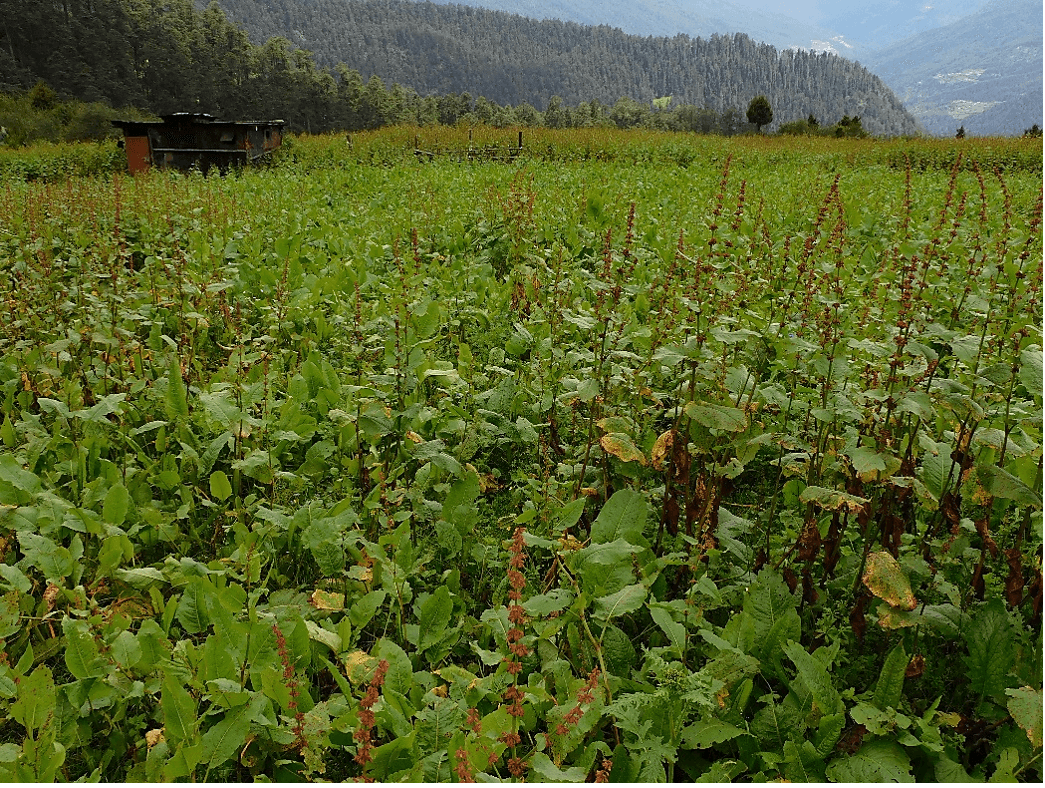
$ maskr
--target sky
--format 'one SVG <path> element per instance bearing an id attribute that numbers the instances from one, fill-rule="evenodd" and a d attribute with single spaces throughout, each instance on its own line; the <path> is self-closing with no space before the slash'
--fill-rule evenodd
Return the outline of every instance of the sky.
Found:
<path id="1" fill-rule="evenodd" d="M 779 13 L 801 21 L 814 22 L 819 21 L 820 15 L 818 8 L 821 3 L 817 0 L 728 0 L 732 5 L 748 7 L 761 12 Z"/>

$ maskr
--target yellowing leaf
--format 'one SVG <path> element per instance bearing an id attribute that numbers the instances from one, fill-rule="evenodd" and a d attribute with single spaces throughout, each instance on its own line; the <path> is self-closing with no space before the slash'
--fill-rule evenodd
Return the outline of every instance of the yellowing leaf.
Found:
<path id="1" fill-rule="evenodd" d="M 864 505 L 868 503 L 868 499 L 831 489 L 813 486 L 809 486 L 804 489 L 800 495 L 800 502 L 805 503 L 811 502 L 829 511 L 838 511 L 844 509 L 852 513 L 857 513 L 861 511 Z"/>
<path id="2" fill-rule="evenodd" d="M 344 594 L 329 592 L 317 589 L 310 597 L 310 602 L 313 607 L 320 610 L 338 611 L 344 609 Z"/>
<path id="3" fill-rule="evenodd" d="M 665 469 L 667 459 L 670 455 L 673 448 L 676 431 L 672 429 L 665 432 L 658 437 L 651 451 L 651 463 L 656 470 L 661 471 Z"/>
<path id="4" fill-rule="evenodd" d="M 909 582 L 896 560 L 887 552 L 874 552 L 869 555 L 863 577 L 863 582 L 874 595 L 888 604 L 903 611 L 911 611 L 918 605 Z"/>
<path id="5" fill-rule="evenodd" d="M 1010 689 L 1005 692 L 1011 697 L 1007 704 L 1008 709 L 1014 720 L 1025 732 L 1033 747 L 1040 749 L 1043 745 L 1043 693 L 1041 689 L 1035 689 L 1029 686 L 1025 686 L 1018 689 Z"/>
<path id="6" fill-rule="evenodd" d="M 893 630 L 917 626 L 920 622 L 921 617 L 914 613 L 887 605 L 881 605 L 878 612 L 879 616 L 877 624 L 884 629 Z"/>
<path id="7" fill-rule="evenodd" d="M 354 684 L 359 684 L 369 680 L 379 660 L 360 650 L 356 650 L 348 654 L 345 658 L 345 673 L 349 680 Z"/>
<path id="8" fill-rule="evenodd" d="M 622 433 L 611 433 L 600 438 L 599 442 L 603 450 L 624 462 L 636 461 L 643 465 L 647 463 L 645 455 L 632 442 L 628 436 Z"/>

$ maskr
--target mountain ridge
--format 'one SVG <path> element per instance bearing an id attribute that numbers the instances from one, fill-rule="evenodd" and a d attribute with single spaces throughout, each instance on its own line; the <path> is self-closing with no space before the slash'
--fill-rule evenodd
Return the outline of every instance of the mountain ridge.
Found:
<path id="1" fill-rule="evenodd" d="M 813 115 L 830 124 L 847 115 L 859 115 L 869 133 L 886 136 L 916 133 L 917 123 L 883 82 L 860 65 L 834 55 L 776 49 L 740 34 L 699 39 L 680 34 L 672 37 L 637 37 L 608 26 L 586 27 L 574 22 L 542 21 L 466 5 L 398 0 L 220 0 L 218 5 L 257 42 L 279 34 L 313 53 L 322 66 L 343 63 L 367 79 L 375 74 L 385 82 L 409 86 L 422 94 L 467 92 L 503 104 L 527 103 L 542 109 L 554 95 L 573 105 L 595 99 L 609 105 L 624 95 L 643 102 L 670 95 L 676 103 L 743 112 L 755 95 L 766 94 L 773 107 L 776 124 Z"/>

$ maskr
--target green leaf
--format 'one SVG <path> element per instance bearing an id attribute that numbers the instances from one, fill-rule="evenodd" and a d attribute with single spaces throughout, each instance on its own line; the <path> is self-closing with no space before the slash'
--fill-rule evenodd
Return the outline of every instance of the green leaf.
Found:
<path id="1" fill-rule="evenodd" d="M 894 709 L 899 708 L 905 676 L 905 672 L 908 664 L 908 657 L 901 642 L 894 647 L 888 655 L 879 677 L 872 702 L 878 708 L 883 711 L 890 707 Z"/>
<path id="2" fill-rule="evenodd" d="M 98 647 L 86 621 L 64 618 L 62 624 L 62 628 L 66 638 L 65 663 L 69 671 L 75 678 L 80 679 L 96 678 L 104 675 L 108 672 L 105 660 L 99 656 Z"/>
<path id="3" fill-rule="evenodd" d="M 1019 371 L 1019 378 L 1032 396 L 1043 397 L 1043 352 L 1041 347 L 1031 346 L 1021 352 L 1021 365 Z"/>
<path id="4" fill-rule="evenodd" d="M 126 487 L 119 482 L 109 488 L 104 500 L 102 514 L 105 522 L 119 526 L 124 522 L 130 503 L 130 497 Z"/>
<path id="5" fill-rule="evenodd" d="M 874 740 L 864 744 L 858 752 L 845 758 L 833 760 L 828 767 L 826 776 L 829 780 L 837 782 L 914 782 L 910 760 L 904 749 L 897 743 L 885 740 Z"/>
<path id="6" fill-rule="evenodd" d="M 810 741 L 804 741 L 799 744 L 792 740 L 785 742 L 783 750 L 784 758 L 784 774 L 789 782 L 805 782 L 820 783 L 824 782 L 824 760 Z"/>
<path id="7" fill-rule="evenodd" d="M 173 419 L 177 417 L 186 418 L 188 414 L 187 394 L 184 381 L 182 377 L 179 358 L 176 354 L 172 356 L 168 374 L 168 382 L 165 403 L 168 415 Z"/>
<path id="8" fill-rule="evenodd" d="M 175 615 L 178 621 L 188 634 L 197 634 L 205 630 L 211 624 L 206 602 L 206 597 L 210 589 L 209 583 L 202 578 L 194 578 L 187 586 L 179 601 Z"/>
<path id="9" fill-rule="evenodd" d="M 372 618 L 383 603 L 386 595 L 386 591 L 378 589 L 370 592 L 356 600 L 353 604 L 349 614 L 352 626 L 357 629 L 362 629 Z"/>
<path id="10" fill-rule="evenodd" d="M 667 636 L 680 657 L 685 656 L 686 640 L 686 630 L 684 626 L 673 619 L 669 609 L 665 604 L 655 603 L 649 606 L 650 615 L 653 620 Z"/>
<path id="11" fill-rule="evenodd" d="M 417 647 L 422 651 L 440 642 L 444 636 L 452 614 L 453 604 L 449 591 L 445 586 L 439 586 L 435 593 L 431 594 L 420 606 L 418 614 L 419 628 Z"/>
<path id="12" fill-rule="evenodd" d="M 0 563 L 0 577 L 15 590 L 22 593 L 29 593 L 32 588 L 32 584 L 22 571 L 15 566 L 5 563 Z M 0 638 L 6 636 L 0 631 Z"/>
<path id="13" fill-rule="evenodd" d="M 704 749 L 723 742 L 731 740 L 748 732 L 727 722 L 713 718 L 708 720 L 695 722 L 684 730 L 681 737 L 682 744 L 691 749 Z"/>
<path id="14" fill-rule="evenodd" d="M 539 776 L 543 782 L 567 783 L 572 782 L 583 782 L 587 776 L 585 770 L 579 767 L 568 767 L 564 770 L 557 767 L 545 753 L 539 752 L 534 754 L 530 762 L 530 766 L 533 772 Z"/>
<path id="15" fill-rule="evenodd" d="M 231 497 L 233 492 L 230 480 L 227 475 L 222 471 L 215 471 L 210 476 L 210 489 L 211 495 L 221 501 L 224 501 Z"/>
<path id="16" fill-rule="evenodd" d="M 1005 470 L 994 465 L 982 465 L 977 467 L 976 472 L 977 478 L 981 485 L 994 497 L 1012 501 L 1021 506 L 1029 506 L 1039 510 L 1042 505 L 1041 496 L 1033 491 L 1019 479 Z"/>
<path id="17" fill-rule="evenodd" d="M 643 584 L 634 584 L 625 587 L 615 593 L 595 599 L 594 603 L 593 616 L 601 620 L 609 620 L 637 610 L 641 607 L 646 597 L 647 589 Z"/>
<path id="18" fill-rule="evenodd" d="M 886 459 L 875 450 L 864 447 L 859 447 L 846 451 L 846 455 L 850 458 L 854 469 L 862 481 L 872 481 L 878 478 L 881 473 L 885 471 L 887 466 Z"/>
<path id="19" fill-rule="evenodd" d="M 965 659 L 971 692 L 979 698 L 1000 696 L 1009 685 L 1008 675 L 1014 664 L 1015 658 L 1014 644 L 1015 632 L 1004 602 L 996 597 L 979 609 L 963 634 L 970 653 Z"/>
<path id="20" fill-rule="evenodd" d="M 128 669 L 132 668 L 138 663 L 142 656 L 142 650 L 138 643 L 137 638 L 131 631 L 125 630 L 116 637 L 112 644 L 112 655 L 116 662 L 122 667 Z"/>
<path id="21" fill-rule="evenodd" d="M 72 574 L 75 567 L 73 559 L 69 550 L 46 537 L 38 534 L 25 531 L 18 532 L 18 538 L 23 554 L 30 565 L 37 567 L 48 581 L 60 584 L 63 579 Z"/>
<path id="22" fill-rule="evenodd" d="M 833 686 L 831 678 L 823 664 L 816 658 L 808 653 L 802 646 L 793 641 L 788 641 L 783 647 L 785 654 L 797 667 L 799 676 L 823 714 L 832 714 L 845 711 L 841 698 Z"/>
<path id="23" fill-rule="evenodd" d="M 164 725 L 168 738 L 176 742 L 188 740 L 195 736 L 197 723 L 196 704 L 190 694 L 182 685 L 181 681 L 170 671 L 164 670 L 163 675 L 161 702 Z"/>
<path id="24" fill-rule="evenodd" d="M 393 641 L 383 637 L 375 645 L 371 652 L 371 656 L 379 660 L 383 659 L 389 661 L 389 668 L 385 681 L 385 688 L 399 693 L 405 696 L 409 694 L 414 683 L 413 678 L 413 668 L 409 657 L 403 649 Z"/>
<path id="25" fill-rule="evenodd" d="M 700 405 L 690 402 L 685 405 L 684 411 L 686 416 L 704 427 L 730 432 L 743 432 L 747 427 L 747 418 L 743 410 L 724 406 L 716 406 Z"/>
<path id="26" fill-rule="evenodd" d="M 645 542 L 642 533 L 648 518 L 649 507 L 644 497 L 635 491 L 627 489 L 615 492 L 603 506 L 591 528 L 591 543 L 609 543 L 621 538 L 633 545 L 644 546 Z"/>
<path id="27" fill-rule="evenodd" d="M 85 421 L 96 423 L 105 421 L 107 416 L 115 412 L 118 408 L 119 403 L 123 401 L 126 397 L 126 393 L 119 393 L 105 396 L 89 409 L 76 411 L 72 415 Z"/>
<path id="28" fill-rule="evenodd" d="M 52 673 L 49 667 L 41 665 L 30 676 L 22 678 L 17 686 L 17 700 L 11 704 L 9 712 L 11 718 L 23 725 L 31 736 L 36 736 L 53 718 L 56 707 L 56 694 Z"/>
<path id="29" fill-rule="evenodd" d="M 764 661 L 779 665 L 780 645 L 788 640 L 796 640 L 800 637 L 801 624 L 797 614 L 797 601 L 779 574 L 765 568 L 754 580 L 744 601 L 743 614 L 753 622 L 754 636 L 752 653 Z"/>
<path id="30" fill-rule="evenodd" d="M 1043 745 L 1043 718 L 1045 714 L 1043 707 L 1043 693 L 1041 688 L 1035 689 L 1027 685 L 1018 689 L 1012 689 L 1006 690 L 1006 694 L 1010 696 L 1007 707 L 1013 719 L 1026 734 L 1032 746 L 1040 749 Z"/>
<path id="31" fill-rule="evenodd" d="M 265 694 L 256 691 L 249 703 L 234 708 L 226 712 L 225 716 L 205 733 L 201 739 L 202 751 L 202 760 L 208 763 L 211 768 L 232 758 L 245 744 L 252 720 L 262 707 L 265 701 Z"/>

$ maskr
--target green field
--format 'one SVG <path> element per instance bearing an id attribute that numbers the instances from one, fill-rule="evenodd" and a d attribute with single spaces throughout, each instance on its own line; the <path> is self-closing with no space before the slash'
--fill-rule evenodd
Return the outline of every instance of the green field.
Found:
<path id="1" fill-rule="evenodd" d="M 807 140 L 589 131 L 527 131 L 522 153 L 501 162 L 517 131 L 476 130 L 471 160 L 466 129 L 403 129 L 291 140 L 270 167 L 222 176 L 160 172 L 129 178 L 106 146 L 4 153 L 0 189 L 0 549 L 0 780 L 217 780 L 876 781 L 1040 780 L 1042 776 L 1042 152 L 1039 140 Z"/>

